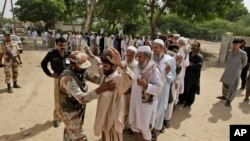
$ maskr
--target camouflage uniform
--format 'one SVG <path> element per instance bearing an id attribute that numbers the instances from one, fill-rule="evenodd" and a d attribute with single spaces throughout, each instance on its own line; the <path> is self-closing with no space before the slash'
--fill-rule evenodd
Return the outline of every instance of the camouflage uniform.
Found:
<path id="1" fill-rule="evenodd" d="M 5 82 L 6 84 L 10 84 L 11 82 L 11 78 L 12 76 L 12 80 L 15 82 L 17 81 L 18 73 L 18 65 L 17 58 L 15 58 L 19 55 L 18 46 L 17 44 L 10 42 L 6 42 L 1 45 L 2 46 L 4 61 L 4 66 L 5 78 Z"/>
<path id="2" fill-rule="evenodd" d="M 85 78 L 85 76 L 80 76 L 82 77 L 77 76 L 72 70 L 68 69 L 61 74 L 61 75 L 59 79 L 59 87 L 60 85 L 59 92 L 60 114 L 65 125 L 64 134 L 64 141 L 87 141 L 87 136 L 83 133 L 82 128 L 84 117 L 86 105 L 86 103 L 94 99 L 98 98 L 96 93 L 93 91 L 86 93 L 87 92 L 87 88 Z"/>

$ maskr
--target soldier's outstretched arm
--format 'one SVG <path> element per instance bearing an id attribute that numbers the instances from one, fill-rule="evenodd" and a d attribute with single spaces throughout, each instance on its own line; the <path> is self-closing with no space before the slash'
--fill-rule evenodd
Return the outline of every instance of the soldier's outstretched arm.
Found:
<path id="1" fill-rule="evenodd" d="M 101 83 L 101 85 L 97 88 L 91 91 L 86 93 L 82 91 L 74 78 L 73 78 L 69 76 L 65 76 L 61 78 L 60 83 L 60 89 L 64 90 L 67 93 L 73 96 L 79 103 L 84 104 L 89 102 L 94 99 L 98 98 L 98 95 L 106 91 L 113 91 L 115 88 L 116 87 L 114 82 L 108 81 L 110 82 L 105 82 Z"/>
<path id="2" fill-rule="evenodd" d="M 86 79 L 91 82 L 99 85 L 101 81 L 101 77 L 94 74 L 87 70 L 85 73 L 86 75 Z"/>

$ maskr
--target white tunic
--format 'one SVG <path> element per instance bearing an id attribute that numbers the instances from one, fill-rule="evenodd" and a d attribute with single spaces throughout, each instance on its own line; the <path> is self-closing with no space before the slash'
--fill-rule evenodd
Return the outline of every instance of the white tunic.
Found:
<path id="1" fill-rule="evenodd" d="M 177 95 L 180 94 L 182 94 L 184 91 L 184 80 L 186 69 L 187 66 L 188 68 L 189 64 L 189 55 L 187 52 L 187 57 L 185 54 L 186 47 L 184 46 L 179 49 L 179 53 L 180 53 L 182 57 L 181 70 L 180 74 L 177 76 L 176 83 L 178 84 L 178 88 L 176 89 Z M 186 56 L 186 58 L 184 57 Z"/>
<path id="2" fill-rule="evenodd" d="M 157 113 L 155 125 L 155 129 L 160 130 L 162 129 L 163 122 L 165 114 L 165 110 L 166 111 L 168 106 L 169 94 L 171 83 L 175 80 L 176 74 L 175 69 L 176 71 L 176 62 L 175 58 L 172 57 L 168 55 L 164 55 L 164 57 L 157 63 L 159 70 L 160 68 L 163 84 L 164 84 L 162 89 L 159 95 L 158 100 Z M 165 69 L 168 64 L 171 68 L 170 72 L 167 74 L 166 75 Z"/>
<path id="3" fill-rule="evenodd" d="M 159 93 L 162 88 L 162 83 L 161 74 L 159 70 L 160 69 L 154 69 L 149 76 L 149 83 L 145 93 L 152 95 L 153 95 L 153 99 L 152 103 L 142 103 L 142 87 L 138 85 L 136 80 L 141 78 L 141 72 L 139 68 L 140 67 L 136 67 L 134 73 L 136 78 L 132 85 L 131 96 L 130 104 L 129 117 L 129 122 L 130 124 L 134 123 L 137 129 L 143 130 L 148 129 L 151 124 L 152 129 L 153 128 L 155 123 L 155 120 L 157 109 L 158 98 L 157 97 Z M 146 67 L 146 68 L 151 65 L 155 63 L 148 63 Z"/>

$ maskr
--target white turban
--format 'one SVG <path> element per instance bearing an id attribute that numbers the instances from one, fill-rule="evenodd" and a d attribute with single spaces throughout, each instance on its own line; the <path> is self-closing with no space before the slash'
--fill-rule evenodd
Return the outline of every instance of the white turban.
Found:
<path id="1" fill-rule="evenodd" d="M 140 46 L 139 48 L 138 46 L 137 52 L 147 52 L 152 53 L 151 48 L 148 46 Z"/>
<path id="2" fill-rule="evenodd" d="M 164 46 L 164 41 L 161 39 L 156 39 L 152 42 L 155 43 L 157 43 L 161 45 L 163 48 Z"/>
<path id="3" fill-rule="evenodd" d="M 130 50 L 136 53 L 135 54 L 137 53 L 137 48 L 133 46 L 129 46 L 127 49 L 128 50 Z"/>

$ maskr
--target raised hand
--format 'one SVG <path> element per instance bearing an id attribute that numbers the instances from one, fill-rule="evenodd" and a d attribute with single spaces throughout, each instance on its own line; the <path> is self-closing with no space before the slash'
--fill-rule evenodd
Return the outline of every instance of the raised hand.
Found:
<path id="1" fill-rule="evenodd" d="M 120 66 L 121 64 L 121 57 L 119 52 L 114 48 L 110 48 L 107 50 L 111 53 L 112 57 L 113 58 L 108 57 L 109 61 L 113 64 Z"/>
<path id="2" fill-rule="evenodd" d="M 84 48 L 86 53 L 90 56 L 88 57 L 94 58 L 95 56 L 92 52 L 89 47 L 85 46 Z"/>

